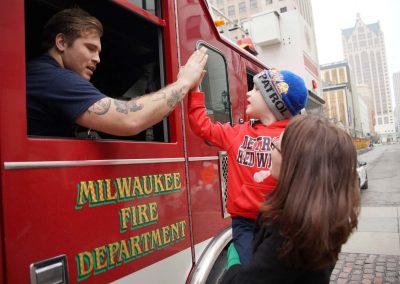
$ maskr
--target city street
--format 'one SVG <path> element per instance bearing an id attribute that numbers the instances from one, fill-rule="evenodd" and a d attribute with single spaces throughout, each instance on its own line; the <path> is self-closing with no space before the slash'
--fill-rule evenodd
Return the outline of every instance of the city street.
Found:
<path id="1" fill-rule="evenodd" d="M 400 144 L 392 144 L 390 145 L 378 145 L 358 156 L 359 161 L 367 162 L 367 169 L 369 188 L 361 191 L 361 213 L 357 230 L 343 247 L 338 261 L 331 277 L 331 283 L 400 283 L 400 245 L 399 230 L 400 226 L 399 222 L 400 210 Z"/>

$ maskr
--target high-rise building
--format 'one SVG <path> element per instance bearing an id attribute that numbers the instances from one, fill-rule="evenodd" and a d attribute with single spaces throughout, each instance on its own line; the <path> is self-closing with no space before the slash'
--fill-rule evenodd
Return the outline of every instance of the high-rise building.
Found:
<path id="1" fill-rule="evenodd" d="M 394 117 L 390 93 L 390 88 L 384 38 L 379 22 L 371 24 L 365 24 L 361 19 L 360 15 L 357 14 L 355 26 L 354 27 L 342 30 L 342 40 L 345 59 L 350 64 L 350 69 L 353 73 L 355 84 L 365 84 L 369 86 L 373 97 L 372 101 L 374 110 L 375 130 L 381 137 L 384 142 L 386 139 L 393 140 L 395 133 Z"/>
<path id="2" fill-rule="evenodd" d="M 322 82 L 323 82 L 323 94 L 325 102 L 324 108 L 325 116 L 346 129 L 352 137 L 365 137 L 369 132 L 368 111 L 368 107 L 366 102 L 358 96 L 352 83 L 352 79 L 349 66 L 346 61 L 341 61 L 339 62 L 329 63 L 320 66 Z"/>
<path id="3" fill-rule="evenodd" d="M 395 116 L 396 132 L 398 132 L 398 136 L 399 136 L 400 128 L 400 72 L 395 72 L 397 73 L 393 73 L 393 86 L 395 101 Z"/>
<path id="4" fill-rule="evenodd" d="M 368 127 L 363 126 L 363 129 L 367 129 L 366 133 L 367 131 L 371 136 L 375 136 L 374 127 L 375 120 L 374 118 L 373 101 L 371 91 L 368 85 L 363 84 L 361 85 L 357 85 L 353 86 L 353 89 L 355 93 L 359 96 L 359 98 L 363 100 L 367 107 L 368 125 Z M 361 113 L 361 109 L 360 107 L 360 111 Z M 362 114 L 361 117 L 363 116 Z"/>

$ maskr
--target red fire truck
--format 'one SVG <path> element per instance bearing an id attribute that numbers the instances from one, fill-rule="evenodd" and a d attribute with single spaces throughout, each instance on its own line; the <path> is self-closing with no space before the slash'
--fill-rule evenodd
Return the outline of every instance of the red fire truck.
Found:
<path id="1" fill-rule="evenodd" d="M 0 0 L 0 26 L 2 42 L 0 46 L 0 157 L 1 161 L 0 216 L 0 283 L 197 283 L 214 282 L 224 268 L 220 263 L 230 238 L 230 219 L 224 209 L 226 194 L 227 161 L 224 152 L 194 135 L 188 123 L 186 100 L 161 122 L 137 135 L 130 137 L 117 137 L 100 133 L 94 137 L 88 137 L 87 130 L 77 133 L 77 138 L 27 136 L 25 63 L 40 54 L 41 29 L 51 15 L 64 8 L 79 6 L 98 18 L 103 23 L 105 31 L 102 41 L 101 63 L 91 81 L 104 93 L 114 98 L 127 99 L 159 88 L 175 80 L 180 67 L 197 47 L 204 46 L 209 47 L 207 73 L 201 87 L 207 92 L 206 103 L 208 115 L 215 121 L 241 123 L 245 120 L 246 99 L 244 95 L 252 85 L 252 76 L 266 67 L 248 52 L 241 49 L 218 33 L 204 0 L 113 0 Z"/>

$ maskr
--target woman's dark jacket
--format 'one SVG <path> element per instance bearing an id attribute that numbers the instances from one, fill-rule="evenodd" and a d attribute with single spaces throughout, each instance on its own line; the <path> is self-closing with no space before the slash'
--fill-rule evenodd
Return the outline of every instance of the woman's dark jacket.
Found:
<path id="1" fill-rule="evenodd" d="M 253 256 L 251 262 L 247 265 L 233 265 L 225 274 L 221 284 L 235 283 L 239 284 L 252 283 L 307 283 L 329 283 L 331 274 L 334 266 L 326 269 L 313 271 L 300 268 L 295 268 L 286 263 L 282 260 L 278 259 L 278 249 L 282 246 L 284 239 L 279 233 L 279 226 L 272 226 L 264 227 L 257 226 L 255 230 L 255 234 L 253 242 Z"/>

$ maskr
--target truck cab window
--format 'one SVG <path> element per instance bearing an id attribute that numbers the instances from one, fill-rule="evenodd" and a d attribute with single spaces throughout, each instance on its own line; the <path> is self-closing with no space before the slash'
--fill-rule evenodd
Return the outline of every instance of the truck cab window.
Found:
<path id="1" fill-rule="evenodd" d="M 212 121 L 218 121 L 222 123 L 232 122 L 231 113 L 231 104 L 228 85 L 227 66 L 225 59 L 221 53 L 209 46 L 202 43 L 198 47 L 204 46 L 208 48 L 208 59 L 206 67 L 206 73 L 201 84 L 201 89 L 205 94 L 205 102 L 207 113 Z"/>
<path id="2" fill-rule="evenodd" d="M 151 13 L 160 17 L 161 17 L 161 9 L 157 6 L 159 6 L 159 1 L 155 0 L 129 0 L 127 1 Z"/>
<path id="3" fill-rule="evenodd" d="M 121 100 L 127 100 L 158 90 L 165 85 L 163 35 L 163 28 L 152 21 L 130 9 L 112 1 L 88 1 L 82 0 L 68 1 L 25 0 L 25 23 L 26 33 L 25 37 L 26 53 L 26 60 L 28 61 L 41 55 L 41 36 L 43 27 L 50 17 L 62 9 L 77 7 L 87 11 L 103 23 L 104 33 L 101 39 L 101 52 L 100 57 L 101 61 L 98 65 L 91 78 L 93 85 L 107 96 Z M 98 133 L 102 139 L 169 142 L 168 118 L 137 135 L 126 137 L 115 136 L 103 133 Z M 137 6 L 136 9 L 141 9 L 151 13 L 157 17 L 161 15 L 160 4 L 159 0 L 128 1 Z M 83 137 L 89 130 L 83 129 L 76 137 Z"/>
<path id="4" fill-rule="evenodd" d="M 256 74 L 257 73 L 252 71 L 248 69 L 246 71 L 247 79 L 247 83 L 248 91 L 251 91 L 253 89 L 254 85 L 253 78 Z"/>

